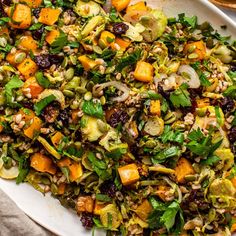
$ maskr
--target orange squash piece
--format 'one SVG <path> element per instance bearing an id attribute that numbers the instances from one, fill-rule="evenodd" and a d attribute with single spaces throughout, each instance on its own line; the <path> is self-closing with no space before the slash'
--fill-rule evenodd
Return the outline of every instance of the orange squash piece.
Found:
<path id="1" fill-rule="evenodd" d="M 184 54 L 188 55 L 188 59 L 195 61 L 196 60 L 201 60 L 205 58 L 206 54 L 206 47 L 205 43 L 201 40 L 200 41 L 189 43 L 186 44 L 184 48 Z M 195 56 L 192 59 L 190 56 L 191 54 Z"/>
<path id="2" fill-rule="evenodd" d="M 139 1 L 141 2 L 137 2 L 136 4 L 131 5 L 127 7 L 126 12 L 127 14 L 135 11 L 146 11 L 148 10 L 145 2 L 143 1 Z"/>
<path id="3" fill-rule="evenodd" d="M 58 148 L 58 147 L 60 143 L 60 142 L 64 136 L 61 132 L 57 131 L 51 138 L 52 144 L 53 142 L 54 147 Z"/>
<path id="4" fill-rule="evenodd" d="M 43 0 L 20 0 L 21 3 L 25 3 L 31 8 L 37 8 L 41 5 L 42 1 Z"/>
<path id="5" fill-rule="evenodd" d="M 33 38 L 32 36 L 25 36 L 21 37 L 19 41 L 18 48 L 23 49 L 21 50 L 32 51 L 34 52 L 38 47 L 38 44 L 37 43 Z"/>
<path id="6" fill-rule="evenodd" d="M 60 183 L 58 187 L 58 193 L 59 195 L 63 195 L 65 192 L 66 187 L 66 183 Z"/>
<path id="7" fill-rule="evenodd" d="M 29 122 L 35 117 L 35 113 L 31 110 L 27 108 L 24 108 L 20 109 L 18 113 L 15 115 L 20 114 L 22 115 L 22 121 L 23 119 L 26 123 L 27 124 Z"/>
<path id="8" fill-rule="evenodd" d="M 67 167 L 69 169 L 70 173 L 69 177 L 71 182 L 75 181 L 83 175 L 83 171 L 81 163 L 78 163 L 68 158 L 65 158 L 63 159 L 58 162 L 58 166 L 61 167 Z"/>
<path id="9" fill-rule="evenodd" d="M 120 50 L 124 51 L 130 46 L 131 42 L 130 40 L 125 40 L 121 38 L 115 38 L 115 42 L 112 42 L 111 45 L 110 45 L 113 50 L 117 50 L 116 44 L 120 47 L 119 51 Z"/>
<path id="10" fill-rule="evenodd" d="M 79 196 L 77 202 L 76 206 L 77 210 L 78 213 L 85 212 L 92 213 L 93 211 L 94 205 L 94 201 L 91 196 Z"/>
<path id="11" fill-rule="evenodd" d="M 55 174 L 56 172 L 56 166 L 54 165 L 52 159 L 40 153 L 36 153 L 31 156 L 31 161 L 30 166 L 34 168 L 36 170 L 40 172 L 46 172 L 51 174 Z"/>
<path id="12" fill-rule="evenodd" d="M 24 94 L 30 93 L 32 98 L 37 98 L 38 96 L 44 89 L 43 87 L 39 85 L 35 77 L 31 77 L 27 79 L 24 84 L 23 89 L 24 90 L 22 90 Z M 25 89 L 29 89 L 29 93 L 28 90 L 27 93 Z"/>
<path id="13" fill-rule="evenodd" d="M 33 122 L 28 126 L 28 127 L 24 129 L 24 135 L 31 139 L 33 139 L 36 135 L 40 133 L 40 131 L 42 123 L 41 119 L 35 116 L 31 121 Z"/>
<path id="14" fill-rule="evenodd" d="M 134 72 L 134 76 L 136 80 L 143 82 L 151 82 L 153 80 L 154 76 L 154 70 L 153 66 L 149 63 L 142 61 L 138 61 L 140 62 L 137 62 L 136 68 Z"/>
<path id="15" fill-rule="evenodd" d="M 13 66 L 15 66 L 20 63 L 16 63 L 16 58 L 18 54 L 24 52 L 20 50 L 17 50 L 17 51 L 13 53 L 9 52 L 6 57 L 6 59 L 9 63 L 10 64 Z"/>
<path id="16" fill-rule="evenodd" d="M 100 47 L 105 48 L 110 46 L 112 42 L 113 43 L 115 40 L 115 35 L 112 33 L 108 31 L 103 31 L 100 36 L 99 41 L 99 43 Z"/>
<path id="17" fill-rule="evenodd" d="M 79 56 L 78 59 L 79 60 L 86 71 L 90 71 L 89 70 L 94 68 L 97 64 L 95 61 L 96 60 L 91 59 L 85 55 L 81 55 L 83 56 Z"/>
<path id="18" fill-rule="evenodd" d="M 31 59 L 29 58 L 27 58 L 17 66 L 17 68 L 22 75 L 27 79 L 33 76 L 37 72 L 38 68 L 38 67 L 35 62 Z"/>
<path id="19" fill-rule="evenodd" d="M 3 131 L 4 127 L 2 124 L 3 120 L 4 122 L 4 117 L 2 116 L 0 116 L 0 133 Z"/>
<path id="20" fill-rule="evenodd" d="M 31 24 L 32 17 L 31 16 L 31 11 L 30 7 L 24 4 L 18 4 L 14 6 L 13 13 L 12 12 L 12 7 L 9 7 L 5 8 L 5 11 L 10 18 L 11 16 L 11 22 L 10 20 L 9 25 L 13 28 L 20 29 L 24 29 L 28 28 Z"/>
<path id="21" fill-rule="evenodd" d="M 9 35 L 9 31 L 7 27 L 3 26 L 1 27 L 0 28 L 0 36 L 5 35 Z"/>
<path id="22" fill-rule="evenodd" d="M 150 112 L 153 116 L 154 115 L 160 116 L 161 114 L 161 105 L 160 100 L 151 100 L 150 105 Z"/>
<path id="23" fill-rule="evenodd" d="M 175 168 L 175 172 L 176 178 L 178 183 L 184 183 L 185 181 L 185 176 L 193 174 L 195 174 L 195 172 L 193 168 L 191 163 L 185 158 L 184 159 L 183 157 L 179 159 Z"/>
<path id="24" fill-rule="evenodd" d="M 201 99 L 196 99 L 198 109 L 199 108 L 204 108 L 202 107 L 210 106 L 210 99 L 208 98 L 203 98 Z"/>
<path id="25" fill-rule="evenodd" d="M 54 29 L 50 31 L 49 31 L 46 36 L 45 39 L 48 44 L 52 44 L 56 39 L 57 38 L 58 38 L 60 34 L 59 30 L 55 29 Z"/>
<path id="26" fill-rule="evenodd" d="M 39 15 L 38 22 L 48 25 L 54 25 L 57 21 L 61 12 L 60 9 L 46 8 L 42 8 Z"/>
<path id="27" fill-rule="evenodd" d="M 115 7 L 118 12 L 122 11 L 123 10 L 129 5 L 130 1 L 131 0 L 112 0 L 111 2 L 113 7 Z"/>
<path id="28" fill-rule="evenodd" d="M 129 164 L 118 168 L 118 171 L 122 184 L 125 186 L 132 184 L 138 181 L 140 177 L 137 166 L 133 163 L 134 164 Z"/>
<path id="29" fill-rule="evenodd" d="M 142 203 L 143 204 L 139 205 L 135 211 L 135 212 L 139 217 L 140 218 L 144 221 L 146 221 L 150 213 L 152 212 L 153 208 L 152 206 L 146 198 Z"/>

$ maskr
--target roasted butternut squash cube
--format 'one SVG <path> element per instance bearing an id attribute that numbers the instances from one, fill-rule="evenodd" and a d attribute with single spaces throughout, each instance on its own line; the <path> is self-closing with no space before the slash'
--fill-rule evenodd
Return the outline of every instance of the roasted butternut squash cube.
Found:
<path id="1" fill-rule="evenodd" d="M 63 159 L 58 162 L 58 166 L 61 167 L 66 167 L 68 168 L 70 173 L 69 178 L 71 182 L 75 181 L 83 175 L 83 171 L 81 163 L 78 163 L 68 158 L 65 158 Z"/>
<path id="2" fill-rule="evenodd" d="M 103 31 L 100 36 L 99 41 L 99 45 L 101 48 L 105 48 L 110 46 L 112 42 L 113 43 L 115 40 L 115 35 L 108 31 Z"/>
<path id="3" fill-rule="evenodd" d="M 139 217 L 140 218 L 144 221 L 146 221 L 150 213 L 152 212 L 153 208 L 152 206 L 146 198 L 142 203 L 143 204 L 139 205 L 135 211 L 135 212 Z"/>
<path id="4" fill-rule="evenodd" d="M 25 36 L 21 37 L 19 41 L 18 48 L 19 48 L 26 51 L 32 51 L 34 52 L 38 47 L 37 43 L 33 38 L 32 36 Z"/>
<path id="5" fill-rule="evenodd" d="M 59 37 L 60 33 L 60 31 L 56 29 L 54 29 L 49 32 L 47 34 L 45 38 L 45 39 L 48 44 L 52 44 L 56 39 L 57 38 Z"/>
<path id="6" fill-rule="evenodd" d="M 46 8 L 42 8 L 39 15 L 38 22 L 39 22 L 43 24 L 50 25 L 54 25 L 57 21 L 61 12 L 60 9 Z"/>
<path id="7" fill-rule="evenodd" d="M 42 1 L 43 0 L 20 0 L 21 3 L 25 3 L 31 8 L 37 8 L 41 5 Z"/>
<path id="8" fill-rule="evenodd" d="M 136 66 L 136 68 L 134 72 L 134 78 L 139 81 L 144 82 L 151 82 L 153 79 L 154 70 L 153 66 L 149 63 L 143 61 L 139 61 Z"/>
<path id="9" fill-rule="evenodd" d="M 51 138 L 51 140 L 53 144 L 57 149 L 61 141 L 64 136 L 61 132 L 57 131 Z"/>
<path id="10" fill-rule="evenodd" d="M 4 122 L 4 117 L 2 116 L 0 116 L 0 133 L 3 131 L 4 127 L 5 126 L 1 123 Z"/>
<path id="11" fill-rule="evenodd" d="M 11 17 L 11 22 L 10 20 L 9 25 L 13 28 L 21 29 L 25 29 L 29 27 L 31 24 L 32 17 L 31 16 L 31 11 L 30 7 L 24 4 L 15 4 L 17 5 L 13 8 L 9 7 L 5 9 L 5 10 L 9 17 Z M 12 12 L 12 8 L 13 10 L 13 14 Z"/>
<path id="12" fill-rule="evenodd" d="M 160 116 L 161 114 L 161 107 L 160 100 L 151 100 L 150 105 L 150 112 L 152 115 L 156 115 Z"/>
<path id="13" fill-rule="evenodd" d="M 109 204 L 104 202 L 99 202 L 97 199 L 95 202 L 94 210 L 93 208 L 93 213 L 96 215 L 100 215 L 100 213 L 101 209 L 102 209 Z"/>
<path id="14" fill-rule="evenodd" d="M 26 57 L 25 51 L 24 53 L 22 50 L 16 50 L 14 53 L 10 52 L 7 54 L 6 59 L 9 63 L 10 64 L 14 66 L 15 66 L 20 63 L 18 59 L 19 59 L 19 55 L 21 55 L 21 58 L 23 55 L 23 61 L 25 56 Z"/>
<path id="15" fill-rule="evenodd" d="M 88 71 L 94 68 L 97 64 L 95 61 L 96 60 L 91 59 L 85 55 L 81 55 L 83 56 L 79 56 L 78 59 L 81 63 L 85 70 Z"/>
<path id="16" fill-rule="evenodd" d="M 130 1 L 131 0 L 112 0 L 111 3 L 112 1 L 112 6 L 115 7 L 118 12 L 122 11 L 123 10 L 129 5 Z"/>
<path id="17" fill-rule="evenodd" d="M 185 176 L 193 174 L 195 174 L 195 172 L 193 168 L 191 163 L 185 158 L 180 158 L 177 163 L 175 170 L 175 172 L 176 178 L 178 183 L 184 183 L 185 181 Z"/>
<path id="18" fill-rule="evenodd" d="M 24 135 L 31 139 L 32 139 L 37 135 L 40 133 L 40 128 L 41 130 L 42 123 L 41 119 L 35 116 L 31 121 L 32 123 L 26 128 L 25 128 L 23 132 L 24 132 Z"/>
<path id="19" fill-rule="evenodd" d="M 63 195 L 65 192 L 66 187 L 66 183 L 60 183 L 58 187 L 58 193 L 59 195 Z"/>
<path id="20" fill-rule="evenodd" d="M 51 159 L 51 158 L 48 157 L 40 153 L 36 153 L 32 155 L 31 160 L 31 164 L 30 162 L 31 167 L 32 167 L 36 170 L 40 172 L 46 172 L 51 174 L 55 174 L 56 172 L 56 167 Z"/>
<path id="21" fill-rule="evenodd" d="M 22 92 L 26 95 L 26 94 L 30 93 L 32 99 L 33 98 L 37 98 L 38 96 L 44 89 L 43 87 L 39 85 L 35 77 L 31 77 L 27 79 L 24 84 Z"/>
<path id="22" fill-rule="evenodd" d="M 94 205 L 94 201 L 91 196 L 80 196 L 79 198 L 78 196 L 77 205 L 76 203 L 77 212 L 80 213 L 85 212 L 92 213 L 93 211 Z"/>
<path id="23" fill-rule="evenodd" d="M 113 50 L 119 50 L 124 51 L 130 46 L 131 42 L 131 41 L 127 39 L 128 40 L 125 40 L 121 38 L 117 38 L 119 37 L 115 38 L 115 42 L 112 42 L 111 45 L 110 45 Z"/>
<path id="24" fill-rule="evenodd" d="M 35 62 L 31 59 L 29 58 L 27 58 L 17 66 L 17 68 L 22 75 L 27 79 L 33 76 L 37 72 L 38 68 L 38 67 Z"/>
<path id="25" fill-rule="evenodd" d="M 232 216 L 232 222 L 233 222 L 231 226 L 230 231 L 231 233 L 236 232 L 236 217 L 234 216 Z"/>
<path id="26" fill-rule="evenodd" d="M 138 181 L 140 177 L 137 166 L 133 163 L 134 164 L 129 164 L 118 168 L 118 172 L 121 179 L 122 184 L 125 186 L 132 184 Z"/>
<path id="27" fill-rule="evenodd" d="M 128 6 L 126 10 L 126 13 L 128 13 L 136 11 L 146 11 L 148 10 L 145 2 L 143 1 L 139 1 L 141 2 L 138 2 L 135 4 Z"/>

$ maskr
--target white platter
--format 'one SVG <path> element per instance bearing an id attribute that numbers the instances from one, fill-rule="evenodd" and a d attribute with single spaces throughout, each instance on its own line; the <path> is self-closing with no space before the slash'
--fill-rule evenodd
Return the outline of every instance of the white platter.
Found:
<path id="1" fill-rule="evenodd" d="M 17 185 L 13 182 L 0 179 L 0 187 L 19 207 L 22 210 L 29 216 L 43 226 L 58 235 L 65 236 L 82 236 L 91 235 L 91 232 L 85 231 L 81 225 L 79 219 L 76 214 L 64 208 L 60 205 L 59 201 L 53 198 L 49 195 L 45 196 L 35 190 L 30 186 L 26 184 Z M 236 23 L 224 14 L 217 8 L 206 0 L 145 0 L 150 6 L 163 8 L 164 12 L 169 16 L 176 16 L 180 13 L 185 13 L 190 16 L 197 15 L 200 22 L 208 21 L 221 33 L 225 35 L 232 35 L 233 38 L 236 38 Z M 222 31 L 220 26 L 227 25 L 227 30 Z M 96 236 L 103 234 L 101 233 L 96 233 Z M 138 2 L 136 0 L 132 2 Z"/>

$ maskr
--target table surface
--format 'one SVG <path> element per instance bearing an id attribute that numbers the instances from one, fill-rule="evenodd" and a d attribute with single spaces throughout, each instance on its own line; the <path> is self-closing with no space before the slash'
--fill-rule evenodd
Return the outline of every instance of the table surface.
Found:
<path id="1" fill-rule="evenodd" d="M 52 236 L 52 234 L 42 227 L 33 221 L 22 212 L 0 189 L 0 207 L 1 205 L 0 212 L 0 235 L 9 236 L 15 236 L 13 235 L 20 236 Z M 230 17 L 236 22 L 236 11 L 227 10 L 222 8 L 221 9 L 222 11 Z M 17 233 L 16 232 L 22 232 L 20 233 L 15 234 Z M 31 233 L 34 232 L 33 234 Z"/>

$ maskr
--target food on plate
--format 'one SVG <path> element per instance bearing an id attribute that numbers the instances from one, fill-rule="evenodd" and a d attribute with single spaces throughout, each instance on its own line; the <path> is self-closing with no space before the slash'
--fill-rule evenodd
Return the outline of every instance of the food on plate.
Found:
<path id="1" fill-rule="evenodd" d="M 43 194 L 49 193 L 60 201 L 62 205 L 75 211 L 86 229 L 99 228 L 106 229 L 108 235 L 192 235 L 196 236 L 211 235 L 231 235 L 236 229 L 236 168 L 234 159 L 236 152 L 236 47 L 234 39 L 221 35 L 207 22 L 199 22 L 197 16 L 188 16 L 181 12 L 177 17 L 168 18 L 161 9 L 151 8 L 143 0 L 133 4 L 128 0 L 72 0 L 23 0 L 17 1 L 1 0 L 0 5 L 0 177 L 4 179 L 15 179 L 17 184 L 27 182 Z"/>

